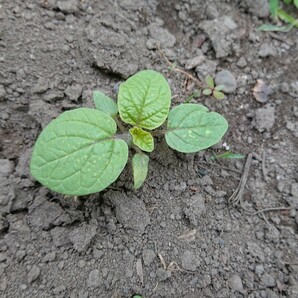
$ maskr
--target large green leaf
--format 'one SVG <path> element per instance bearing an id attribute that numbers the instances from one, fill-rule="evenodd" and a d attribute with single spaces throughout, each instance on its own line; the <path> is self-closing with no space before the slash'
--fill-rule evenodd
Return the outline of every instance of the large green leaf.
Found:
<path id="1" fill-rule="evenodd" d="M 113 136 L 117 129 L 116 124 L 112 118 L 100 111 L 94 109 L 80 108 L 74 110 L 65 112 L 52 122 L 42 131 L 35 144 L 30 165 L 30 169 L 33 176 L 41 183 L 54 191 L 69 195 L 84 195 L 100 191 L 115 181 L 122 171 L 128 159 L 128 146 L 123 140 L 117 139 Z"/>
<path id="2" fill-rule="evenodd" d="M 149 157 L 147 155 L 143 154 L 137 154 L 139 153 L 135 154 L 132 160 L 132 164 L 134 181 L 134 188 L 136 189 L 140 188 L 143 184 L 147 176 L 148 170 Z"/>
<path id="3" fill-rule="evenodd" d="M 222 137 L 228 128 L 228 124 L 225 118 L 219 114 L 214 112 L 209 112 L 207 108 L 198 104 L 182 104 L 171 110 L 169 115 L 166 134 L 166 141 L 170 147 L 180 152 L 189 153 L 196 152 L 209 147 L 217 143 Z"/>
<path id="4" fill-rule="evenodd" d="M 139 72 L 131 77 L 124 83 L 120 85 L 118 96 L 118 105 L 120 117 L 124 122 L 147 129 L 154 129 L 162 125 L 165 120 L 168 116 L 171 98 L 171 93 L 170 88 L 165 78 L 160 74 L 152 70 L 146 70 Z"/>
<path id="5" fill-rule="evenodd" d="M 137 146 L 142 150 L 148 152 L 152 152 L 154 148 L 154 140 L 152 136 L 149 132 L 145 131 L 138 127 L 134 127 L 129 130 L 129 131 L 132 136 L 133 140 L 133 143 Z"/>
<path id="6" fill-rule="evenodd" d="M 113 99 L 107 96 L 103 93 L 100 91 L 94 91 L 93 94 L 93 98 L 96 108 L 97 109 L 103 112 L 112 117 L 118 114 L 118 109 L 117 105 L 113 100 Z"/>

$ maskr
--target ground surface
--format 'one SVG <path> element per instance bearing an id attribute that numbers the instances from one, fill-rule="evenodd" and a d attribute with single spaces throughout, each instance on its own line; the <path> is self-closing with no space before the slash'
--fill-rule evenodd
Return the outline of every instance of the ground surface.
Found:
<path id="1" fill-rule="evenodd" d="M 112 1 L 0 0 L 0 279 L 0 297 L 129 297 L 136 292 L 148 297 L 298 297 L 298 216 L 297 131 L 298 127 L 297 30 L 273 35 L 255 30 L 258 25 L 269 21 L 266 1 L 197 1 L 191 0 L 175 1 L 136 0 Z M 163 140 L 158 140 L 156 152 L 151 154 L 149 177 L 143 188 L 138 191 L 132 191 L 131 170 L 128 166 L 118 181 L 102 193 L 76 199 L 64 197 L 40 186 L 29 174 L 28 165 L 32 146 L 41 130 L 50 120 L 65 110 L 83 106 L 92 106 L 91 91 L 97 88 L 116 98 L 118 84 L 138 70 L 149 68 L 162 72 L 168 79 L 174 96 L 173 105 L 183 101 L 194 91 L 184 89 L 185 77 L 170 70 L 155 46 L 158 41 L 166 56 L 184 69 L 190 63 L 189 59 L 199 57 L 190 73 L 201 78 L 208 74 L 214 75 L 223 70 L 229 70 L 237 81 L 237 89 L 231 77 L 232 91 L 221 101 L 202 96 L 191 101 L 206 104 L 212 110 L 222 113 L 229 121 L 230 127 L 222 142 L 210 150 L 193 155 L 181 155 L 167 148 Z M 229 203 L 229 198 L 237 187 L 244 169 L 245 159 L 210 161 L 210 155 L 224 152 L 227 147 L 238 153 L 253 155 L 240 206 Z M 266 103 L 259 103 L 250 91 L 260 78 L 273 90 Z M 281 206 L 288 209 L 254 213 L 261 209 Z"/>

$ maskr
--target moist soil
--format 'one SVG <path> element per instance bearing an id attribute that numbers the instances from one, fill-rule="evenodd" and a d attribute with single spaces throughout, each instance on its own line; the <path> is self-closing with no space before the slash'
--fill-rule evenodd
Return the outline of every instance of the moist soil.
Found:
<path id="1" fill-rule="evenodd" d="M 67 0 L 63 1 L 49 0 L 1 0 L 0 5 L 0 275 L 0 297 L 81 297 L 130 297 L 137 293 L 146 297 L 298 297 L 298 212 L 297 137 L 298 121 L 297 28 L 285 33 L 262 32 L 255 29 L 262 24 L 270 22 L 267 1 L 201 1 L 187 0 L 179 1 L 133 0 L 115 1 Z M 197 89 L 195 82 L 170 68 L 161 52 L 172 62 L 201 81 L 208 73 L 230 88 L 223 101 L 202 95 L 192 98 L 191 102 L 204 104 L 211 110 L 221 113 L 229 121 L 229 130 L 220 143 L 210 149 L 194 154 L 185 155 L 169 149 L 162 138 L 156 138 L 156 150 L 151 154 L 148 178 L 141 189 L 134 191 L 130 163 L 115 183 L 100 193 L 82 197 L 67 197 L 53 192 L 43 187 L 31 177 L 28 168 L 33 144 L 44 126 L 64 111 L 80 107 L 93 107 L 92 91 L 98 89 L 115 98 L 120 83 L 139 70 L 152 69 L 160 72 L 168 79 L 173 95 L 173 106 L 186 101 Z M 243 159 L 210 159 L 215 155 L 229 150 L 246 155 Z M 266 85 L 262 93 L 252 94 L 258 79 Z M 238 190 L 238 201 L 229 199 Z M 286 6 L 287 10 L 295 13 L 293 6 Z"/>

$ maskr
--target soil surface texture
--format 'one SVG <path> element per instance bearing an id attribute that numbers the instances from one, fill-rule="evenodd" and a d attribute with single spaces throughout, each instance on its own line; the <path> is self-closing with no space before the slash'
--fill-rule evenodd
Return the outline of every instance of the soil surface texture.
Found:
<path id="1" fill-rule="evenodd" d="M 260 32 L 255 28 L 270 21 L 267 1 L 250 0 L 236 1 L 171 0 L 167 1 L 146 0 L 0 0 L 0 297 L 126 298 L 138 293 L 144 297 L 242 297 L 259 298 L 298 297 L 298 134 L 298 39 L 297 28 L 285 33 Z M 173 94 L 172 105 L 176 105 L 188 99 L 197 90 L 196 81 L 187 80 L 185 75 L 172 70 L 164 57 L 202 82 L 208 73 L 215 78 L 216 83 L 225 85 L 225 98 L 220 100 L 204 95 L 192 98 L 191 102 L 200 103 L 225 116 L 229 123 L 229 130 L 219 144 L 196 154 L 182 154 L 169 149 L 163 138 L 156 138 L 156 150 L 151 153 L 148 178 L 141 189 L 134 191 L 130 163 L 113 185 L 100 193 L 78 198 L 66 197 L 46 189 L 33 179 L 28 168 L 33 145 L 44 126 L 64 111 L 80 107 L 93 107 L 92 91 L 98 89 L 116 99 L 120 83 L 139 70 L 152 69 L 160 72 L 167 78 Z M 228 150 L 246 155 L 243 159 L 210 159 Z"/>

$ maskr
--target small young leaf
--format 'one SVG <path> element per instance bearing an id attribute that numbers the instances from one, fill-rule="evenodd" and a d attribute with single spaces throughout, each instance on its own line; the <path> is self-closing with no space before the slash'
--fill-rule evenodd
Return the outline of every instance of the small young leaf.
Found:
<path id="1" fill-rule="evenodd" d="M 213 78 L 209 75 L 207 75 L 206 80 L 207 84 L 210 89 L 213 89 L 214 87 L 214 82 Z"/>
<path id="2" fill-rule="evenodd" d="M 142 150 L 148 152 L 152 152 L 154 148 L 154 140 L 152 136 L 149 132 L 145 131 L 142 129 L 138 127 L 134 127 L 129 130 L 129 131 L 132 136 L 133 140 L 133 143 L 137 146 Z"/>
<path id="3" fill-rule="evenodd" d="M 207 96 L 211 94 L 212 92 L 212 90 L 210 89 L 204 89 L 203 92 L 203 94 Z"/>
<path id="4" fill-rule="evenodd" d="M 257 30 L 262 31 L 269 31 L 282 32 L 286 32 L 290 31 L 293 27 L 293 25 L 292 24 L 285 26 L 280 26 L 269 24 L 264 24 L 260 26 L 257 29 Z"/>
<path id="5" fill-rule="evenodd" d="M 274 18 L 277 16 L 277 12 L 279 1 L 277 0 L 269 0 L 269 8 L 271 16 Z"/>
<path id="6" fill-rule="evenodd" d="M 297 20 L 283 10 L 282 9 L 278 9 L 277 12 L 278 17 L 284 21 L 285 22 L 293 25 L 294 26 L 298 27 L 298 18 Z"/>
<path id="7" fill-rule="evenodd" d="M 93 100 L 97 109 L 103 112 L 112 117 L 118 114 L 118 109 L 117 105 L 114 101 L 114 100 L 107 96 L 103 93 L 100 91 L 94 91 L 93 94 Z"/>
<path id="8" fill-rule="evenodd" d="M 199 88 L 198 90 L 194 90 L 196 91 L 192 93 L 184 102 L 185 103 L 189 103 L 192 99 L 200 96 L 201 92 L 201 91 Z"/>
<path id="9" fill-rule="evenodd" d="M 113 137 L 116 132 L 117 128 L 115 121 L 109 116 L 102 112 L 94 109 L 82 108 L 64 112 L 59 117 L 52 121 L 40 134 L 34 146 L 30 166 L 31 174 L 41 183 L 50 189 L 54 191 L 69 195 L 85 195 L 97 192 L 102 190 L 116 180 L 122 171 L 128 159 L 128 146 L 124 141 Z"/>
<path id="10" fill-rule="evenodd" d="M 237 154 L 231 152 L 231 151 L 227 151 L 221 154 L 215 155 L 210 158 L 211 160 L 220 159 L 225 159 L 223 158 L 232 159 L 239 159 L 244 158 L 247 156 L 242 154 Z"/>
<path id="11" fill-rule="evenodd" d="M 118 96 L 118 106 L 121 119 L 125 122 L 133 125 L 151 130 L 156 128 L 163 124 L 167 117 L 169 112 L 171 97 L 171 90 L 165 78 L 160 74 L 152 70 L 144 70 L 146 71 L 141 71 L 131 77 L 124 83 L 120 85 Z"/>
<path id="12" fill-rule="evenodd" d="M 134 181 L 134 188 L 137 189 L 141 187 L 147 176 L 148 170 L 149 157 L 147 155 L 143 154 L 137 154 L 139 153 L 135 154 L 132 160 L 132 164 Z"/>
<path id="13" fill-rule="evenodd" d="M 209 112 L 207 108 L 198 104 L 182 104 L 171 110 L 168 119 L 167 130 L 165 135 L 166 141 L 170 147 L 180 152 L 189 153 L 196 152 L 207 148 L 215 144 L 220 140 L 227 130 L 228 124 L 225 118 L 219 114 L 214 112 Z"/>
<path id="14" fill-rule="evenodd" d="M 224 93 L 220 92 L 221 91 L 214 90 L 213 92 L 213 96 L 217 99 L 219 100 L 224 99 L 225 96 Z"/>
<path id="15" fill-rule="evenodd" d="M 219 85 L 215 87 L 215 90 L 220 91 L 224 89 L 225 87 L 225 85 Z"/>

